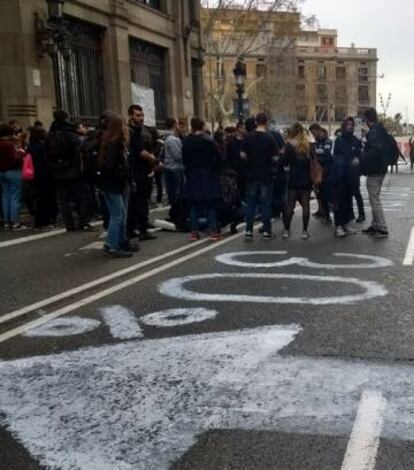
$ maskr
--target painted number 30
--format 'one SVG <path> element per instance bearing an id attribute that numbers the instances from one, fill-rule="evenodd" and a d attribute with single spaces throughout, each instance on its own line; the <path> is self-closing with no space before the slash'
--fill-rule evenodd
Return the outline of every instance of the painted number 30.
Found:
<path id="1" fill-rule="evenodd" d="M 159 285 L 159 291 L 166 296 L 184 300 L 202 302 L 234 302 L 280 304 L 303 304 L 316 305 L 349 304 L 387 295 L 387 289 L 377 282 L 350 277 L 280 273 L 233 273 L 210 273 L 171 279 Z M 185 286 L 191 283 L 215 279 L 230 280 L 266 280 L 271 281 L 290 280 L 304 282 L 336 284 L 346 284 L 357 288 L 359 292 L 347 295 L 327 297 L 276 296 L 199 292 Z M 122 306 L 111 306 L 99 310 L 103 321 L 113 337 L 121 340 L 144 337 L 141 325 L 156 327 L 173 327 L 200 322 L 215 318 L 219 313 L 215 310 L 204 308 L 180 308 L 151 313 L 137 319 L 134 313 Z M 312 262 L 307 258 L 293 257 L 277 261 L 277 257 L 288 255 L 287 251 L 267 251 L 253 252 L 225 253 L 216 257 L 217 261 L 223 264 L 236 267 L 254 269 L 267 269 L 284 268 L 296 265 L 308 269 L 332 270 L 339 269 L 374 269 L 392 266 L 392 261 L 380 257 L 356 254 L 336 253 L 332 256 L 351 262 L 340 264 L 327 264 Z M 74 316 L 72 317 L 58 318 L 46 324 L 26 332 L 25 335 L 31 337 L 56 337 L 80 335 L 90 332 L 101 326 L 101 320 Z M 252 256 L 258 257 L 266 256 L 267 261 L 249 261 L 245 259 Z"/>

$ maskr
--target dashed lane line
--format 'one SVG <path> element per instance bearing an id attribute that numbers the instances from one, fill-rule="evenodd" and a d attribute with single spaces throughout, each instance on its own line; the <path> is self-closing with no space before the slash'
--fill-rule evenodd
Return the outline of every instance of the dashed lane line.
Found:
<path id="1" fill-rule="evenodd" d="M 411 231 L 409 239 L 408 244 L 403 262 L 404 267 L 405 266 L 412 266 L 414 262 L 414 226 Z"/>
<path id="2" fill-rule="evenodd" d="M 377 455 L 387 402 L 381 393 L 376 391 L 364 391 L 359 405 L 356 418 L 344 459 L 341 470 L 375 470 Z"/>

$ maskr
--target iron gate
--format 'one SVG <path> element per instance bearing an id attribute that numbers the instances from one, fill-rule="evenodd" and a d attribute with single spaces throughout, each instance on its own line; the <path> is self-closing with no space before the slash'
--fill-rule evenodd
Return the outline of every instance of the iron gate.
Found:
<path id="1" fill-rule="evenodd" d="M 66 111 L 72 120 L 82 122 L 88 125 L 97 125 L 99 116 L 105 107 L 104 80 L 102 60 L 102 52 L 101 29 L 73 20 L 67 20 L 67 26 L 71 32 L 69 50 L 65 58 L 60 51 L 54 58 L 54 72 L 57 107 Z"/>
<path id="2" fill-rule="evenodd" d="M 166 76 L 165 69 L 165 49 L 155 46 L 135 38 L 130 38 L 129 44 L 130 48 L 131 81 L 140 85 L 154 90 L 155 110 L 157 126 L 162 126 L 167 118 L 166 85 L 165 80 Z"/>

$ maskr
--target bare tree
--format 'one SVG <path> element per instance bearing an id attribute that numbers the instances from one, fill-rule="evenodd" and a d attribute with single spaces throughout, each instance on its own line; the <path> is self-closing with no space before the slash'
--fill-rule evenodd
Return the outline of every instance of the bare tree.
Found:
<path id="1" fill-rule="evenodd" d="M 243 58 L 259 56 L 265 58 L 262 71 L 246 82 L 246 93 L 251 101 L 257 107 L 270 112 L 274 111 L 281 103 L 286 102 L 286 95 L 294 95 L 291 75 L 294 58 L 294 45 L 300 29 L 300 16 L 297 9 L 303 0 L 201 0 L 202 8 L 203 38 L 207 56 L 209 76 L 208 90 L 210 121 L 215 119 L 226 124 L 232 114 L 234 90 L 232 76 L 232 67 L 239 56 Z"/>

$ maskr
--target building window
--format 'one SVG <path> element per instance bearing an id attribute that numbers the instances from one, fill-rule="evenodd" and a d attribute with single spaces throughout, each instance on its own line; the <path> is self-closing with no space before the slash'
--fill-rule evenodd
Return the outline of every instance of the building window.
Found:
<path id="1" fill-rule="evenodd" d="M 369 87 L 367 86 L 359 86 L 358 89 L 358 102 L 362 104 L 366 104 L 369 103 Z"/>
<path id="2" fill-rule="evenodd" d="M 158 10 L 162 10 L 162 1 L 160 0 L 134 0 L 140 3 L 144 4 L 150 7 Z"/>
<path id="3" fill-rule="evenodd" d="M 336 69 L 336 79 L 339 80 L 345 80 L 346 78 L 346 67 L 344 66 L 337 66 Z"/>
<path id="4" fill-rule="evenodd" d="M 298 78 L 301 79 L 305 79 L 306 77 L 306 72 L 305 65 L 298 65 Z"/>
<path id="5" fill-rule="evenodd" d="M 347 101 L 347 89 L 346 85 L 337 85 L 335 91 L 335 98 L 336 102 L 342 103 L 346 103 Z"/>
<path id="6" fill-rule="evenodd" d="M 322 38 L 322 45 L 326 47 L 330 47 L 334 45 L 334 38 L 332 37 L 326 37 Z"/>
<path id="7" fill-rule="evenodd" d="M 166 92 L 165 49 L 159 47 L 131 37 L 129 42 L 130 52 L 131 81 L 154 91 L 155 117 L 156 115 L 157 126 L 162 126 L 167 117 Z"/>
<path id="8" fill-rule="evenodd" d="M 327 69 L 326 65 L 320 64 L 318 66 L 318 80 L 325 81 L 327 78 Z"/>
<path id="9" fill-rule="evenodd" d="M 338 122 L 342 122 L 346 117 L 346 111 L 347 111 L 345 107 L 336 107 L 335 110 L 335 121 Z"/>
<path id="10" fill-rule="evenodd" d="M 321 103 L 327 103 L 328 99 L 328 90 L 326 85 L 317 85 L 317 101 L 319 101 Z"/>
<path id="11" fill-rule="evenodd" d="M 358 72 L 359 77 L 359 81 L 362 82 L 368 82 L 368 76 L 369 72 L 368 67 L 359 67 L 359 74 Z"/>
<path id="12" fill-rule="evenodd" d="M 68 58 L 64 58 L 60 52 L 55 55 L 53 62 L 57 108 L 64 109 L 69 115 L 72 120 L 82 122 L 88 125 L 97 125 L 100 113 L 105 109 L 104 77 L 102 59 L 101 30 L 86 23 L 72 20 L 67 18 L 65 20 L 71 33 Z"/>
<path id="13" fill-rule="evenodd" d="M 298 84 L 296 87 L 296 99 L 299 101 L 305 101 L 306 97 L 306 88 L 305 84 Z"/>
<path id="14" fill-rule="evenodd" d="M 199 114 L 201 107 L 201 98 L 200 94 L 201 84 L 200 85 L 202 71 L 201 69 L 199 60 L 195 59 L 192 59 L 191 62 L 192 77 L 193 95 L 193 107 L 195 116 Z"/>
<path id="15" fill-rule="evenodd" d="M 261 78 L 265 76 L 266 74 L 266 64 L 261 63 L 257 63 L 256 66 L 256 76 L 259 78 Z"/>
<path id="16" fill-rule="evenodd" d="M 316 109 L 315 118 L 317 122 L 328 122 L 328 107 L 326 106 L 316 106 Z"/>
<path id="17" fill-rule="evenodd" d="M 297 114 L 297 120 L 300 121 L 307 121 L 307 110 L 306 106 L 299 106 L 296 108 Z"/>

